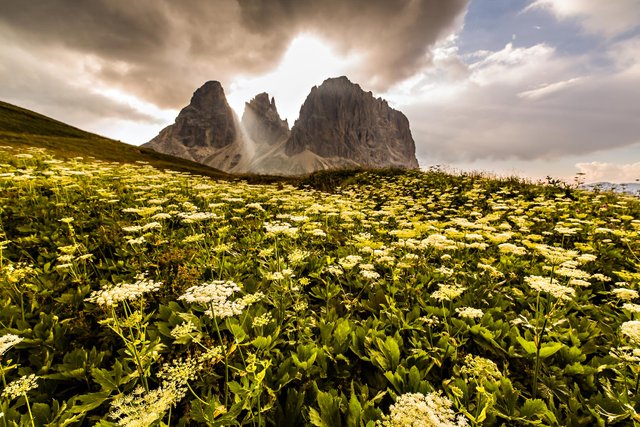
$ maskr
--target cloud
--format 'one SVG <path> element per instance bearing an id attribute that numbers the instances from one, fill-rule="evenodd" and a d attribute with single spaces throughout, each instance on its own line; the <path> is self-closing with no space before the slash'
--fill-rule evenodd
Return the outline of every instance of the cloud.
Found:
<path id="1" fill-rule="evenodd" d="M 575 166 L 579 171 L 584 174 L 584 179 L 588 182 L 633 182 L 640 179 L 640 162 L 625 164 L 619 164 L 604 162 L 599 162 L 595 161 L 593 162 L 577 163 Z"/>
<path id="2" fill-rule="evenodd" d="M 363 56 L 362 64 L 352 70 L 352 77 L 369 87 L 383 89 L 412 75 L 429 61 L 429 49 L 436 41 L 460 25 L 469 0 L 362 0 L 346 2 L 339 0 L 312 1 L 308 0 L 223 0 L 180 2 L 165 0 L 97 0 L 80 2 L 73 0 L 6 0 L 3 4 L 0 20 L 0 31 L 7 37 L 18 41 L 27 52 L 39 51 L 41 60 L 52 68 L 59 63 L 57 57 L 64 56 L 72 62 L 90 61 L 92 66 L 84 68 L 84 75 L 91 84 L 114 87 L 164 108 L 179 108 L 204 81 L 215 79 L 228 86 L 237 75 L 259 75 L 274 68 L 295 36 L 302 32 L 315 34 L 324 39 L 340 52 L 357 52 Z M 13 80 L 25 81 L 28 76 L 4 73 Z M 33 79 L 26 83 L 35 87 L 43 82 Z M 77 76 L 69 75 L 67 79 L 74 80 Z"/>
<path id="3" fill-rule="evenodd" d="M 640 102 L 640 67 L 632 58 L 640 58 L 640 39 L 632 39 L 616 44 L 605 56 L 607 66 L 592 66 L 590 58 L 583 55 L 563 56 L 549 45 L 539 44 L 528 47 L 515 47 L 511 44 L 496 52 L 480 51 L 466 56 L 458 52 L 454 38 L 433 49 L 443 55 L 434 58 L 434 66 L 398 90 L 386 95 L 409 117 L 421 164 L 468 162 L 483 160 L 505 161 L 510 159 L 527 161 L 556 159 L 565 156 L 587 155 L 603 150 L 626 147 L 640 141 Z M 623 60 L 619 52 L 626 52 L 627 59 Z"/>
<path id="4" fill-rule="evenodd" d="M 162 122 L 156 116 L 142 111 L 129 103 L 120 101 L 96 91 L 94 87 L 88 87 L 86 83 L 86 69 L 91 67 L 91 60 L 80 60 L 60 51 L 55 61 L 45 61 L 41 59 L 44 52 L 37 50 L 29 52 L 16 42 L 0 45 L 0 79 L 3 83 L 0 92 L 3 101 L 12 102 L 24 107 L 34 109 L 42 113 L 77 126 L 90 127 L 94 123 L 106 117 L 157 125 Z"/>
<path id="5" fill-rule="evenodd" d="M 376 90 L 383 90 L 413 75 L 429 62 L 429 48 L 441 38 L 456 30 L 462 23 L 468 0 L 451 0 L 444 2 L 437 0 L 405 1 L 371 0 L 356 0 L 347 2 L 342 0 L 318 1 L 283 0 L 239 0 L 244 24 L 251 30 L 264 34 L 269 34 L 282 28 L 293 29 L 295 34 L 300 31 L 315 33 L 327 40 L 336 48 L 344 54 L 355 51 L 363 54 L 362 66 L 353 70 L 352 78 Z"/>
<path id="6" fill-rule="evenodd" d="M 536 0 L 524 10 L 539 9 L 548 9 L 558 18 L 563 20 L 575 17 L 587 31 L 611 37 L 624 32 L 631 30 L 640 26 L 640 0 L 616 0 L 612 1 L 594 0 Z"/>
<path id="7" fill-rule="evenodd" d="M 584 82 L 584 78 L 577 77 L 562 81 L 546 84 L 542 84 L 540 87 L 522 92 L 517 95 L 523 98 L 536 99 L 546 97 L 554 93 L 559 92 L 566 89 L 576 85 L 580 83 L 580 82 Z"/>

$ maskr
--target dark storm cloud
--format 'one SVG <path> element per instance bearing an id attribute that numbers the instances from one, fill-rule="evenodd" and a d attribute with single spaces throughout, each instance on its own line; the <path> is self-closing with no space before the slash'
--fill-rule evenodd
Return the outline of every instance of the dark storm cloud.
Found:
<path id="1" fill-rule="evenodd" d="M 180 107 L 194 90 L 206 80 L 217 79 L 227 84 L 236 76 L 264 73 L 276 66 L 292 39 L 301 32 L 313 33 L 326 40 L 341 52 L 357 53 L 363 57 L 362 67 L 354 70 L 353 77 L 368 87 L 381 90 L 409 76 L 429 60 L 429 49 L 438 38 L 459 24 L 468 0 L 363 0 L 349 1 L 333 0 L 317 1 L 295 0 L 216 0 L 212 1 L 128 0 L 3 0 L 0 16 L 0 36 L 20 41 L 26 50 L 43 52 L 42 61 L 54 64 L 62 54 L 75 53 L 78 59 L 90 57 L 94 66 L 88 73 L 102 84 L 114 86 L 164 107 Z M 23 78 L 6 67 L 0 78 L 13 80 Z"/>
<path id="2" fill-rule="evenodd" d="M 321 35 L 342 52 L 361 52 L 364 56 L 364 69 L 355 70 L 357 79 L 377 90 L 385 90 L 391 85 L 412 75 L 429 61 L 429 49 L 445 32 L 450 32 L 461 23 L 462 13 L 466 8 L 468 0 L 413 0 L 399 1 L 379 0 L 329 1 L 269 0 L 238 0 L 241 7 L 242 22 L 251 31 L 262 34 L 278 31 L 283 27 L 294 32 L 307 31 Z"/>

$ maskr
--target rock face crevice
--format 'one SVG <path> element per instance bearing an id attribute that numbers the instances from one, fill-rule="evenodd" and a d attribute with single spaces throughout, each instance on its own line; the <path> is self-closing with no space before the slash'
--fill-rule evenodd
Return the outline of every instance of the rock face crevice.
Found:
<path id="1" fill-rule="evenodd" d="M 308 173 L 321 169 L 352 167 L 393 167 L 418 168 L 414 143 L 407 118 L 400 112 L 390 107 L 387 102 L 364 91 L 345 77 L 326 79 L 322 85 L 313 88 L 301 108 L 299 117 L 292 128 L 279 116 L 274 99 L 265 93 L 258 94 L 247 104 L 240 121 L 228 104 L 221 83 L 214 81 L 207 82 L 193 94 L 190 104 L 181 110 L 174 123 L 164 129 L 153 139 L 144 145 L 157 151 L 189 159 L 229 172 L 246 172 L 291 175 Z"/>

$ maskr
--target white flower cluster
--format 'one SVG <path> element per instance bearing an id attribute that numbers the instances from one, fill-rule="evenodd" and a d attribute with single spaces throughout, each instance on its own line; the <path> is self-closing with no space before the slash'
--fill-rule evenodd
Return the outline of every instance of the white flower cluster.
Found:
<path id="1" fill-rule="evenodd" d="M 186 213 L 182 212 L 177 215 L 182 219 L 183 223 L 189 224 L 201 222 L 212 219 L 219 217 L 215 213 L 207 212 L 194 212 Z"/>
<path id="2" fill-rule="evenodd" d="M 484 313 L 481 309 L 477 309 L 472 307 L 459 307 L 455 309 L 455 310 L 458 316 L 458 317 L 472 319 L 478 319 L 483 317 Z"/>
<path id="3" fill-rule="evenodd" d="M 186 393 L 186 387 L 176 387 L 174 383 L 169 383 L 147 393 L 145 393 L 143 388 L 137 388 L 133 393 L 118 398 L 113 401 L 111 410 L 109 416 L 115 420 L 117 426 L 136 427 L 145 427 L 150 426 L 163 416 L 171 407 L 176 405 L 183 398 Z"/>
<path id="4" fill-rule="evenodd" d="M 268 235 L 274 235 L 283 234 L 294 238 L 297 234 L 299 229 L 286 222 L 265 222 L 264 225 Z"/>
<path id="5" fill-rule="evenodd" d="M 575 289 L 561 285 L 554 279 L 540 276 L 533 275 L 525 278 L 525 282 L 528 283 L 531 288 L 539 292 L 546 292 L 561 300 L 570 300 L 575 294 Z"/>
<path id="6" fill-rule="evenodd" d="M 632 313 L 640 313 L 640 306 L 639 304 L 629 303 L 625 303 L 622 308 Z"/>
<path id="7" fill-rule="evenodd" d="M 527 251 L 526 248 L 510 243 L 503 243 L 498 245 L 499 250 L 501 253 L 517 255 L 526 255 Z"/>
<path id="8" fill-rule="evenodd" d="M 439 289 L 432 293 L 431 297 L 439 301 L 445 301 L 445 300 L 449 301 L 454 299 L 461 295 L 461 294 L 467 289 L 458 285 L 453 285 L 439 284 Z"/>
<path id="9" fill-rule="evenodd" d="M 630 341 L 637 345 L 640 345 L 640 321 L 636 320 L 628 321 L 623 323 L 620 328 L 620 332 L 624 335 L 628 337 Z"/>
<path id="10" fill-rule="evenodd" d="M 634 290 L 626 288 L 616 288 L 611 291 L 617 298 L 628 301 L 630 300 L 637 299 L 639 296 L 638 292 Z"/>
<path id="11" fill-rule="evenodd" d="M 422 241 L 421 244 L 427 247 L 432 247 L 439 250 L 453 250 L 458 249 L 458 245 L 456 242 L 441 234 L 432 234 Z"/>
<path id="12" fill-rule="evenodd" d="M 209 283 L 205 283 L 191 287 L 182 295 L 178 298 L 189 303 L 195 303 L 209 308 L 205 311 L 205 315 L 221 319 L 241 314 L 245 308 L 259 300 L 263 297 L 263 293 L 250 294 L 238 299 L 232 301 L 229 298 L 233 296 L 236 292 L 240 291 L 240 287 L 233 281 L 227 281 L 217 280 Z"/>
<path id="13" fill-rule="evenodd" d="M 19 343 L 23 340 L 23 338 L 13 334 L 7 334 L 0 337 L 0 357 L 7 351 L 14 346 Z"/>
<path id="14" fill-rule="evenodd" d="M 461 427 L 468 426 L 468 420 L 462 415 L 456 415 L 452 408 L 453 404 L 451 400 L 443 396 L 438 392 L 433 392 L 426 395 L 419 393 L 406 393 L 398 397 L 395 404 L 391 405 L 389 414 L 383 416 L 382 420 L 378 421 L 376 425 L 382 427 L 406 427 L 410 426 L 423 427 Z"/>
<path id="15" fill-rule="evenodd" d="M 624 362 L 631 364 L 640 364 L 640 348 L 635 348 L 627 346 L 618 347 L 611 350 L 609 354 L 614 357 Z"/>
<path id="16" fill-rule="evenodd" d="M 338 265 L 330 265 L 326 267 L 325 267 L 324 271 L 325 271 L 336 276 L 338 276 L 344 274 L 344 272 L 342 268 Z"/>
<path id="17" fill-rule="evenodd" d="M 360 273 L 361 276 L 366 279 L 372 280 L 376 280 L 380 278 L 380 274 L 375 271 L 371 269 L 367 269 L 361 268 Z"/>
<path id="18" fill-rule="evenodd" d="M 132 301 L 137 299 L 146 293 L 157 291 L 163 284 L 163 282 L 156 282 L 151 279 L 147 279 L 145 274 L 141 274 L 136 277 L 137 280 L 133 283 L 123 283 L 113 286 L 104 287 L 98 291 L 93 291 L 89 297 L 84 300 L 94 303 L 101 306 L 110 307 L 114 306 L 123 301 Z"/>
<path id="19" fill-rule="evenodd" d="M 38 377 L 34 374 L 26 375 L 8 384 L 5 388 L 2 393 L 2 397 L 12 400 L 20 396 L 25 395 L 31 390 L 37 388 L 38 384 L 37 383 Z"/>
<path id="20" fill-rule="evenodd" d="M 362 261 L 362 257 L 358 255 L 349 255 L 347 256 L 339 259 L 338 262 L 344 269 L 351 269 L 355 267 L 356 265 Z"/>
<path id="21" fill-rule="evenodd" d="M 143 225 L 139 225 L 127 226 L 122 227 L 122 230 L 128 233 L 134 233 L 142 231 L 147 231 L 153 229 L 161 229 L 162 225 L 159 223 L 154 221 Z"/>
<path id="22" fill-rule="evenodd" d="M 211 303 L 215 304 L 226 300 L 236 292 L 240 291 L 240 287 L 233 281 L 226 281 L 216 280 L 209 283 L 205 283 L 188 288 L 186 292 L 178 298 L 189 303 L 195 303 L 206 306 Z"/>

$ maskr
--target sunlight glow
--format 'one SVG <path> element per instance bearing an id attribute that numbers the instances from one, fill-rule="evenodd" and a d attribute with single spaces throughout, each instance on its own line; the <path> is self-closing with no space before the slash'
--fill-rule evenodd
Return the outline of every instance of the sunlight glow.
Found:
<path id="1" fill-rule="evenodd" d="M 136 110 L 146 117 L 146 119 L 132 120 L 126 120 L 110 118 L 87 124 L 84 129 L 103 135 L 107 135 L 111 138 L 136 145 L 140 145 L 147 142 L 157 135 L 159 131 L 164 125 L 173 123 L 179 111 L 175 109 L 162 109 L 151 103 L 146 102 L 135 96 L 114 88 L 98 87 L 94 86 L 91 90 L 95 93 L 110 99 L 120 104 L 127 105 Z"/>
<path id="2" fill-rule="evenodd" d="M 270 73 L 257 77 L 239 77 L 231 85 L 227 93 L 228 102 L 240 118 L 244 109 L 244 104 L 261 92 L 266 92 L 271 96 L 275 97 L 278 110 L 282 118 L 288 119 L 291 126 L 297 117 L 301 106 L 312 87 L 320 84 L 327 78 L 345 75 L 360 59 L 358 55 L 340 56 L 325 42 L 310 34 L 301 34 L 292 41 L 279 66 Z"/>

